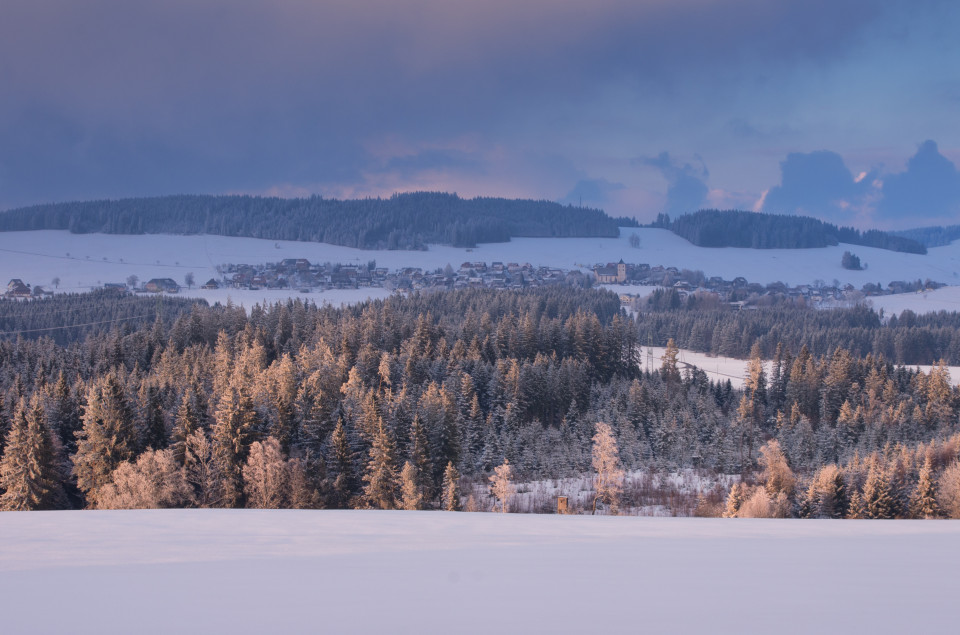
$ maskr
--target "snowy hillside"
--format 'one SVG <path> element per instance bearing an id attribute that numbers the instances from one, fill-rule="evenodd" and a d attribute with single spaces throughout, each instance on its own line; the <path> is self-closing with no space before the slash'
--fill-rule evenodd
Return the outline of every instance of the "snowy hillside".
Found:
<path id="1" fill-rule="evenodd" d="M 131 633 L 211 632 L 224 633 L 694 633 L 913 632 L 919 623 L 927 633 L 955 633 L 956 572 L 960 566 L 960 524 L 948 521 L 770 521 L 409 512 L 200 510 L 5 513 L 0 516 L 0 592 L 4 633 Z"/>
<path id="2" fill-rule="evenodd" d="M 730 279 L 741 275 L 752 282 L 765 283 L 780 281 L 793 285 L 836 280 L 859 287 L 868 282 L 886 284 L 894 280 L 931 279 L 948 283 L 960 282 L 960 243 L 931 249 L 925 256 L 843 245 L 819 249 L 797 250 L 708 249 L 696 247 L 667 230 L 623 228 L 619 238 L 520 238 L 507 243 L 484 244 L 472 249 L 432 245 L 428 251 L 383 251 L 361 250 L 327 244 L 206 236 L 71 234 L 65 231 L 0 232 L 0 275 L 50 287 L 53 277 L 60 278 L 60 290 L 83 290 L 108 282 L 121 282 L 133 273 L 143 281 L 155 277 L 170 277 L 180 282 L 191 271 L 199 285 L 216 275 L 216 266 L 226 263 L 259 264 L 289 258 L 306 258 L 312 262 L 366 263 L 374 259 L 379 266 L 393 269 L 410 266 L 431 270 L 468 261 L 514 262 L 573 269 L 618 260 L 691 269 Z M 841 254 L 850 248 L 869 266 L 866 271 L 847 271 L 840 266 Z M 229 292 L 234 301 L 256 302 L 266 296 L 263 292 Z M 640 236 L 640 248 L 631 248 L 628 239 L 633 232 Z M 195 290 L 190 294 L 207 297 L 207 292 Z M 373 289 L 370 293 L 378 298 L 384 291 Z M 293 291 L 280 294 L 284 297 L 297 294 Z M 221 300 L 226 294 L 221 292 L 214 297 Z"/>
<path id="3" fill-rule="evenodd" d="M 876 310 L 883 309 L 886 315 L 899 314 L 908 309 L 918 313 L 929 313 L 941 311 L 953 312 L 960 311 L 960 286 L 949 286 L 934 290 L 918 293 L 898 294 L 871 298 L 871 303 Z"/>

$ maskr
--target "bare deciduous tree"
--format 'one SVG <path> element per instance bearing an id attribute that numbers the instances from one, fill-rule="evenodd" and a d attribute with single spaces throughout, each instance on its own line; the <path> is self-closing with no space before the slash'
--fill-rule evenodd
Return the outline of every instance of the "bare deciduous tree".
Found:
<path id="1" fill-rule="evenodd" d="M 597 504 L 601 501 L 608 505 L 611 512 L 616 513 L 623 487 L 624 473 L 620 465 L 618 446 L 611 427 L 603 422 L 597 422 L 596 427 L 596 432 L 593 437 L 592 460 L 592 465 L 595 472 L 594 481 L 595 496 L 592 513 L 596 513 Z"/>
<path id="2" fill-rule="evenodd" d="M 400 477 L 401 481 L 401 508 L 405 510 L 420 510 L 423 506 L 423 495 L 418 482 L 419 478 L 418 470 L 410 461 L 406 461 L 401 471 Z"/>
<path id="3" fill-rule="evenodd" d="M 501 512 L 506 512 L 509 506 L 509 501 L 514 492 L 514 487 L 512 483 L 513 473 L 513 469 L 509 464 L 509 460 L 505 459 L 504 463 L 494 469 L 494 474 L 488 478 L 492 483 L 491 488 L 491 492 L 501 506 Z"/>
<path id="4" fill-rule="evenodd" d="M 944 470 L 941 475 L 938 484 L 938 494 L 937 499 L 942 512 L 949 518 L 956 519 L 960 519 L 960 462 L 955 461 Z"/>
<path id="5" fill-rule="evenodd" d="M 777 440 L 773 439 L 760 448 L 759 464 L 763 469 L 763 475 L 768 494 L 773 497 L 782 492 L 789 498 L 793 495 L 796 483 L 796 479 Z"/>

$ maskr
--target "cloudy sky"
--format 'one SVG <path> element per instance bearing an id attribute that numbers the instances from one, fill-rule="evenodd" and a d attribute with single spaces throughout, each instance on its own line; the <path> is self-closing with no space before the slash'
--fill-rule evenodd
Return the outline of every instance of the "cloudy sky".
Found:
<path id="1" fill-rule="evenodd" d="M 809 214 L 857 226 L 901 227 L 960 221 L 960 3 L 947 0 L 165 0 L 5 0 L 0 7 L 0 209 L 48 201 L 178 193 L 242 193 L 350 197 L 429 189 L 477 195 L 542 198 L 589 205 L 646 220 L 665 210 L 673 215 L 707 206 Z"/>

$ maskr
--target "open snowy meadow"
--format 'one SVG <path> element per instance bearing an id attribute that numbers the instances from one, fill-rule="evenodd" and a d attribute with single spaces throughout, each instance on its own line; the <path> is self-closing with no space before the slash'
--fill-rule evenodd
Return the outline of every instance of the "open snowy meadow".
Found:
<path id="1" fill-rule="evenodd" d="M 956 600 L 960 585 L 960 522 L 737 520 L 418 512 L 337 511 L 155 510 L 151 511 L 3 513 L 0 517 L 0 593 L 4 633 L 131 633 L 209 632 L 226 633 L 693 633 L 863 633 L 956 633 Z"/>
<path id="2" fill-rule="evenodd" d="M 780 281 L 790 285 L 811 284 L 816 281 L 850 283 L 859 288 L 867 282 L 886 284 L 895 280 L 932 280 L 949 284 L 960 284 L 960 242 L 930 249 L 926 256 L 848 245 L 814 249 L 772 250 L 697 247 L 665 229 L 621 228 L 620 238 L 518 238 L 506 243 L 483 244 L 471 249 L 431 245 L 427 251 L 364 250 L 328 244 L 203 235 L 135 235 L 79 234 L 53 230 L 0 233 L 0 272 L 8 278 L 20 278 L 29 284 L 50 287 L 52 278 L 60 278 L 59 291 L 83 291 L 110 282 L 122 282 L 134 274 L 142 281 L 157 277 L 170 277 L 182 284 L 186 273 L 193 273 L 197 286 L 218 275 L 216 267 L 228 263 L 258 264 L 302 257 L 316 263 L 366 263 L 372 260 L 389 269 L 416 266 L 431 271 L 449 264 L 456 268 L 464 261 L 515 262 L 569 269 L 589 269 L 596 263 L 623 261 L 704 271 L 707 276 L 740 277 L 762 284 Z M 204 290 L 195 288 L 182 293 L 218 302 L 230 297 L 235 303 L 244 304 L 304 296 L 295 290 L 276 291 Z M 354 302 L 370 297 L 383 297 L 387 290 L 371 289 L 311 294 L 310 299 L 322 303 Z M 841 268 L 841 254 L 848 249 L 854 251 L 868 267 L 863 271 L 852 271 Z M 896 308 L 931 309 L 936 303 L 912 296 L 897 300 Z M 630 247 L 629 238 L 635 232 L 640 238 L 640 248 Z M 944 291 L 943 298 L 950 307 L 958 298 Z"/>
<path id="3" fill-rule="evenodd" d="M 744 360 L 723 356 L 714 356 L 701 352 L 679 349 L 678 361 L 681 371 L 688 367 L 695 367 L 703 371 L 711 381 L 718 382 L 730 381 L 732 386 L 737 389 L 742 389 L 748 373 L 749 360 Z M 641 346 L 640 365 L 643 371 L 648 372 L 656 371 L 662 367 L 665 347 Z M 960 387 L 960 366 L 946 366 L 952 384 Z M 932 365 L 911 365 L 909 369 L 918 369 L 928 375 L 933 367 Z M 773 361 L 765 361 L 764 365 L 767 376 L 771 376 L 773 369 Z"/>

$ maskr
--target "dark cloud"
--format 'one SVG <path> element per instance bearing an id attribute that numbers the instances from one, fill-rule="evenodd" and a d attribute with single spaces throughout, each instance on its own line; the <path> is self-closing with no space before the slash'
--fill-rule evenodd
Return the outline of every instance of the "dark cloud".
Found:
<path id="1" fill-rule="evenodd" d="M 565 204 L 576 205 L 582 204 L 586 206 L 603 208 L 610 200 L 610 193 L 625 189 L 625 185 L 601 179 L 581 179 L 567 195 L 558 202 Z"/>
<path id="2" fill-rule="evenodd" d="M 885 219 L 916 218 L 935 220 L 952 218 L 953 222 L 960 220 L 956 217 L 960 212 L 960 174 L 954 164 L 940 153 L 935 142 L 928 140 L 921 144 L 915 155 L 909 160 L 905 171 L 883 177 L 883 197 L 878 206 L 878 216 Z"/>
<path id="3" fill-rule="evenodd" d="M 878 169 L 854 178 L 839 154 L 831 151 L 820 151 L 808 153 L 791 153 L 781 164 L 781 184 L 768 190 L 763 202 L 763 211 L 773 213 L 792 213 L 816 216 L 833 222 L 861 224 L 877 221 L 884 226 L 915 226 L 919 224 L 956 223 L 960 212 L 960 172 L 952 162 L 941 154 L 935 142 L 928 140 L 921 144 L 903 172 L 883 175 Z"/>
<path id="4" fill-rule="evenodd" d="M 850 222 L 862 208 L 872 183 L 874 175 L 865 175 L 859 179 L 855 178 L 840 155 L 834 152 L 825 150 L 806 153 L 790 153 L 781 164 L 781 184 L 770 189 L 763 200 L 763 211 L 771 213 L 781 213 L 811 215 L 839 222 Z"/>
<path id="5" fill-rule="evenodd" d="M 709 173 L 701 158 L 697 156 L 700 165 L 696 166 L 678 161 L 673 158 L 666 152 L 661 152 L 657 157 L 641 157 L 634 160 L 634 164 L 653 167 L 659 170 L 668 183 L 665 212 L 673 216 L 694 212 L 701 208 L 706 200 L 709 189 L 706 184 Z"/>
<path id="6" fill-rule="evenodd" d="M 553 122 L 558 112 L 581 112 L 606 86 L 625 86 L 636 93 L 666 96 L 690 87 L 710 95 L 711 107 L 723 89 L 736 96 L 742 75 L 777 74 L 798 63 L 826 64 L 844 54 L 889 6 L 905 4 L 902 0 L 808 0 L 804 2 L 734 1 L 536 0 L 520 3 L 510 0 L 309 2 L 305 0 L 169 0 L 143 3 L 126 0 L 5 0 L 0 29 L 0 206 L 64 197 L 92 197 L 172 191 L 254 190 L 278 183 L 324 184 L 356 181 L 384 160 L 369 150 L 371 143 L 390 135 L 401 135 L 419 145 L 412 154 L 462 134 L 475 134 L 517 156 L 528 150 L 515 139 L 535 122 Z M 676 200 L 702 200 L 702 179 L 679 174 L 672 186 Z M 443 157 L 422 157 L 427 169 L 437 169 Z"/>

